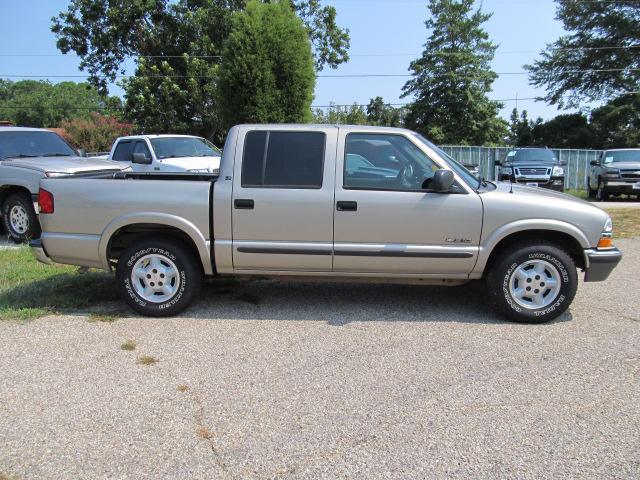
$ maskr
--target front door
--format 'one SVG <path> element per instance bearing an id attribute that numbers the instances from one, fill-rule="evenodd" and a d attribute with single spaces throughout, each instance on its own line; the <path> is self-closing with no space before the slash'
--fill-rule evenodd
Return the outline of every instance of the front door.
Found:
<path id="1" fill-rule="evenodd" d="M 332 268 L 334 174 L 337 130 L 333 128 L 313 127 L 291 131 L 284 127 L 265 130 L 252 130 L 238 137 L 234 171 L 232 203 L 233 253 L 234 270 L 238 272 L 252 270 L 330 272 Z"/>
<path id="2" fill-rule="evenodd" d="M 425 149 L 403 134 L 360 133 L 356 131 L 346 134 L 341 131 L 339 146 L 340 156 L 336 173 L 336 192 L 334 234 L 334 271 L 361 273 L 421 274 L 450 275 L 462 278 L 472 270 L 477 257 L 482 224 L 482 204 L 478 195 L 468 191 L 456 182 L 453 193 L 428 193 L 428 187 L 435 171 L 443 167 L 428 156 Z"/>

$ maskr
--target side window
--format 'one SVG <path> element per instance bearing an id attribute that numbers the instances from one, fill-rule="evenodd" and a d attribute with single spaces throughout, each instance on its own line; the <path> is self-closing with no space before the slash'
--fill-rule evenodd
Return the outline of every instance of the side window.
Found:
<path id="1" fill-rule="evenodd" d="M 322 188 L 325 141 L 325 134 L 321 132 L 254 131 L 248 133 L 245 141 L 242 170 L 242 187 L 295 188 Z"/>
<path id="2" fill-rule="evenodd" d="M 132 153 L 140 153 L 144 154 L 147 159 L 151 158 L 151 155 L 149 150 L 145 142 L 143 141 L 136 141 Z"/>
<path id="3" fill-rule="evenodd" d="M 435 171 L 440 169 L 432 160 L 407 138 L 401 135 L 352 133 L 347 135 L 345 147 L 344 176 L 343 188 L 387 190 L 419 191 L 429 188 L 429 183 L 432 179 Z"/>
<path id="4" fill-rule="evenodd" d="M 120 161 L 131 162 L 132 158 L 133 142 L 131 141 L 120 141 L 117 145 L 113 156 L 113 160 Z"/>

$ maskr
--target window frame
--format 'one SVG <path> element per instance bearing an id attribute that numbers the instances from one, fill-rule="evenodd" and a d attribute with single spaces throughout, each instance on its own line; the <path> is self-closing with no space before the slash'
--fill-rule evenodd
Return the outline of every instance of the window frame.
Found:
<path id="1" fill-rule="evenodd" d="M 342 190 L 353 191 L 399 192 L 408 193 L 419 193 L 423 194 L 430 193 L 434 193 L 443 194 L 432 190 L 427 190 L 421 189 L 413 190 L 394 188 L 365 187 L 353 186 L 345 186 L 346 172 L 346 161 L 348 138 L 351 135 L 389 136 L 400 137 L 406 140 L 426 156 L 430 161 L 441 169 L 446 169 L 429 155 L 418 145 L 412 141 L 410 137 L 401 133 L 376 132 L 358 131 L 350 131 L 345 136 L 344 145 L 344 149 L 342 157 Z M 455 176 L 455 172 L 449 168 L 454 174 L 454 181 L 451 192 L 445 192 L 448 194 L 469 194 L 459 183 Z"/>
<path id="2" fill-rule="evenodd" d="M 133 149 L 135 146 L 136 139 L 125 139 L 127 140 L 122 140 L 118 142 L 114 149 L 113 153 L 112 158 L 113 161 L 122 162 L 127 162 L 131 163 L 132 162 L 132 158 L 128 160 L 122 160 L 116 159 L 116 154 L 121 146 L 125 144 L 130 144 L 132 145 L 129 153 L 131 156 L 133 152 Z"/>
<path id="3" fill-rule="evenodd" d="M 132 157 L 131 162 L 133 159 L 133 153 L 134 155 L 136 149 L 139 144 L 142 144 L 146 150 L 146 155 L 150 158 L 153 163 L 154 159 L 154 158 L 151 150 L 147 142 L 143 139 L 137 139 L 132 142 L 134 144 L 132 149 L 131 150 L 131 155 Z"/>
<path id="4" fill-rule="evenodd" d="M 240 173 L 240 184 L 241 188 L 246 189 L 258 188 L 269 189 L 302 190 L 322 190 L 324 186 L 325 163 L 326 163 L 327 136 L 326 132 L 314 130 L 278 130 L 252 130 L 247 132 L 244 137 Z M 323 140 L 321 158 L 320 185 L 295 186 L 277 185 L 264 185 L 265 174 L 266 170 L 269 144 L 271 133 L 313 134 L 322 135 Z M 262 158 L 262 185 L 252 185 L 244 183 L 244 171 L 246 150 L 248 138 L 252 133 L 265 132 L 265 140 Z"/>

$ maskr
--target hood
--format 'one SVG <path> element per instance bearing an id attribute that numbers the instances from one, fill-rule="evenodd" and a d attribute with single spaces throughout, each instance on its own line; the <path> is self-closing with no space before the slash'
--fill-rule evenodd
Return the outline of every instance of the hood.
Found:
<path id="1" fill-rule="evenodd" d="M 221 157 L 217 156 L 201 157 L 187 157 L 167 158 L 159 160 L 166 169 L 169 168 L 175 169 L 175 171 L 181 171 L 198 170 L 211 172 L 214 170 L 219 169 Z"/>
<path id="2" fill-rule="evenodd" d="M 604 163 L 604 167 L 609 168 L 617 168 L 623 170 L 639 170 L 640 172 L 640 161 L 636 161 L 638 162 L 613 162 L 605 164 Z"/>
<path id="3" fill-rule="evenodd" d="M 496 190 L 487 193 L 498 193 L 502 194 L 506 193 L 515 197 L 521 198 L 541 206 L 545 202 L 556 202 L 560 201 L 583 206 L 587 206 L 596 209 L 591 203 L 571 195 L 547 189 L 519 184 L 517 183 L 510 184 L 510 182 L 492 182 L 497 185 Z M 513 193 L 509 193 L 512 189 Z"/>
<path id="4" fill-rule="evenodd" d="M 505 166 L 522 167 L 528 168 L 541 167 L 550 167 L 555 166 L 560 164 L 555 161 L 532 160 L 530 161 L 523 161 L 515 162 L 505 161 L 504 164 Z"/>
<path id="5" fill-rule="evenodd" d="M 53 172 L 73 174 L 77 173 L 104 170 L 122 170 L 125 166 L 117 162 L 87 157 L 34 157 L 32 158 L 16 158 L 4 160 L 6 163 L 15 166 L 27 168 L 44 172 Z"/>

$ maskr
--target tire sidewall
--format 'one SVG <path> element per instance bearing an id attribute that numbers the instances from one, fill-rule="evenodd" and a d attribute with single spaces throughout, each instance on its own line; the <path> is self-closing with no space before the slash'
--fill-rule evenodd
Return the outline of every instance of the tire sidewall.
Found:
<path id="1" fill-rule="evenodd" d="M 503 312 L 510 318 L 516 321 L 528 323 L 541 323 L 551 320 L 564 313 L 570 305 L 575 295 L 577 287 L 577 273 L 572 260 L 563 252 L 555 247 L 547 246 L 521 248 L 506 257 L 498 269 L 499 290 L 497 298 L 502 307 Z M 530 260 L 543 260 L 551 264 L 558 270 L 560 277 L 560 290 L 555 300 L 550 305 L 537 309 L 528 309 L 518 304 L 512 296 L 509 287 L 512 274 L 519 266 Z"/>
<path id="2" fill-rule="evenodd" d="M 145 315 L 154 316 L 170 316 L 178 313 L 188 306 L 200 284 L 198 275 L 191 256 L 183 249 L 169 242 L 140 242 L 134 246 L 125 250 L 119 260 L 116 275 L 119 289 L 125 301 L 135 310 Z M 180 285 L 177 293 L 169 299 L 159 303 L 151 302 L 141 297 L 136 291 L 132 284 L 131 272 L 138 259 L 150 254 L 159 255 L 165 257 L 173 262 L 177 268 L 180 279 Z"/>

